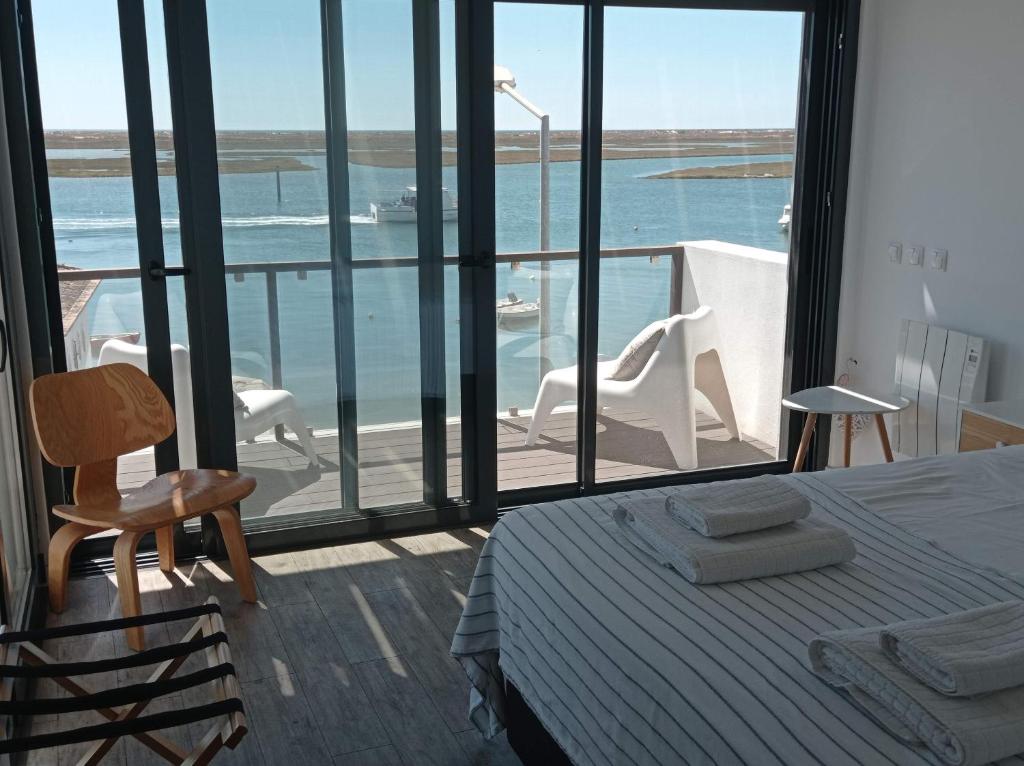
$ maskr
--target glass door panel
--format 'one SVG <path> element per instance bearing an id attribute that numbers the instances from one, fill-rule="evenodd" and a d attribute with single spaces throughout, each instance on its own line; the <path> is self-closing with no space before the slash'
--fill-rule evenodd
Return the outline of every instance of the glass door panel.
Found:
<path id="1" fill-rule="evenodd" d="M 289 3 L 286 14 L 277 4 L 226 0 L 207 5 L 228 307 L 238 469 L 257 478 L 258 488 L 241 506 L 245 521 L 285 514 L 337 508 L 340 504 L 337 394 L 332 331 L 334 310 L 330 282 L 330 255 L 320 3 L 316 0 Z"/>
<path id="2" fill-rule="evenodd" d="M 353 280 L 358 404 L 360 436 L 360 506 L 368 508 L 422 502 L 421 356 L 419 326 L 417 149 L 415 127 L 412 3 L 402 0 L 358 0 L 343 4 L 350 186 L 352 258 L 356 267 Z M 449 199 L 449 218 L 454 211 L 454 198 Z"/>
<path id="3" fill-rule="evenodd" d="M 278 516 L 332 512 L 339 521 L 424 504 L 428 450 L 436 450 L 447 469 L 440 497 L 461 495 L 459 412 L 459 306 L 457 264 L 457 206 L 454 98 L 454 0 L 441 2 L 440 49 L 441 128 L 438 183 L 441 201 L 435 219 L 418 213 L 424 202 L 419 189 L 413 7 L 407 0 L 355 0 L 327 5 L 343 23 L 324 31 L 319 0 L 288 5 L 223 1 L 207 6 L 218 150 L 233 385 L 237 396 L 235 418 L 239 470 L 258 478 L 258 491 L 241 505 L 243 518 L 251 529 Z M 423 246 L 421 230 L 426 219 L 440 228 L 435 255 L 443 276 L 443 324 L 433 349 L 421 350 Z M 443 360 L 439 399 L 447 408 L 437 444 L 424 443 L 423 359 Z M 343 173 L 329 164 L 328 145 L 349 160 Z M 350 427 L 357 435 L 347 450 L 341 448 Z M 355 393 L 339 392 L 338 380 L 348 381 Z M 332 73 L 325 97 L 324 66 Z M 441 261 L 445 247 L 452 257 L 446 266 Z M 348 280 L 350 298 L 338 284 Z M 347 342 L 353 350 L 350 358 L 342 349 Z"/>
<path id="4" fill-rule="evenodd" d="M 779 453 L 781 402 L 785 348 L 793 166 L 803 30 L 802 13 L 610 7 L 605 10 L 600 292 L 599 297 L 596 481 L 607 481 L 777 460 Z"/>
<path id="5" fill-rule="evenodd" d="M 496 270 L 498 445 L 498 490 L 509 490 L 577 482 L 576 459 L 577 448 L 575 386 L 578 328 L 578 255 L 580 200 L 580 137 L 582 74 L 583 12 L 582 6 L 496 3 L 494 16 L 495 84 L 495 190 L 497 259 Z M 551 372 L 570 383 L 541 390 L 541 380 Z"/>
<path id="6" fill-rule="evenodd" d="M 106 363 L 127 362 L 149 371 L 147 308 L 158 335 L 165 337 L 167 317 L 162 307 L 164 284 L 141 271 L 142 265 L 160 257 L 160 252 L 140 252 L 140 241 L 156 242 L 159 250 L 165 239 L 172 252 L 171 261 L 180 263 L 174 157 L 169 149 L 171 128 L 160 3 L 147 1 L 148 19 L 141 12 L 134 19 L 145 25 L 149 60 L 133 61 L 128 68 L 142 72 L 153 62 L 155 74 L 148 83 L 159 106 L 155 114 L 136 93 L 135 111 L 155 126 L 156 155 L 135 156 L 131 136 L 132 117 L 127 107 L 123 56 L 134 57 L 137 52 L 121 51 L 120 25 L 130 22 L 119 17 L 117 0 L 92 0 L 71 4 L 43 0 L 33 5 L 35 43 L 57 266 L 67 369 L 74 370 Z M 154 448 L 119 458 L 117 480 L 120 489 L 130 490 L 154 478 L 158 466 Z M 152 228 L 150 232 L 135 209 L 141 193 L 135 166 L 155 167 Z M 183 307 L 175 316 L 175 341 L 187 336 Z M 166 390 L 179 390 L 171 381 L 159 381 Z"/>

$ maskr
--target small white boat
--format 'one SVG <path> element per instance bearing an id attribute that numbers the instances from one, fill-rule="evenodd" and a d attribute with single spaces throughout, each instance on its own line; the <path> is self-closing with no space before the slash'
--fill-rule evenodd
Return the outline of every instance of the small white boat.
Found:
<path id="1" fill-rule="evenodd" d="M 779 228 L 784 231 L 788 231 L 791 224 L 791 220 L 792 204 L 785 204 L 782 215 L 778 221 Z"/>
<path id="2" fill-rule="evenodd" d="M 496 302 L 496 316 L 498 324 L 507 323 L 515 323 L 531 321 L 539 318 L 540 310 L 539 302 L 527 302 L 520 298 L 513 292 L 509 292 L 505 299 L 501 299 Z"/>
<path id="3" fill-rule="evenodd" d="M 381 223 L 397 222 L 402 223 L 415 223 L 417 219 L 417 190 L 415 186 L 408 186 L 405 191 L 399 199 L 387 202 L 382 201 L 370 203 L 371 216 L 374 222 Z M 456 220 L 458 211 L 457 202 L 446 188 L 441 188 L 442 216 L 442 221 L 451 221 Z"/>

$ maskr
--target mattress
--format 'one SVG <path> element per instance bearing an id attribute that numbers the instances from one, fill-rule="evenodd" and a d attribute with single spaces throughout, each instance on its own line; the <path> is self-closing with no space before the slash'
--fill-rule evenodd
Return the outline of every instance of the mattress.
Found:
<path id="1" fill-rule="evenodd" d="M 530 708 L 574 764 L 932 764 L 929 755 L 896 738 L 807 669 L 807 641 L 822 631 L 938 615 L 1024 596 L 1024 579 L 1020 578 L 1024 516 L 1006 510 L 1024 504 L 1024 447 L 785 477 L 813 502 L 812 516 L 847 529 L 859 550 L 852 563 L 810 572 L 721 585 L 695 586 L 647 557 L 624 539 L 610 513 L 620 498 L 668 494 L 664 489 L 539 504 L 503 516 L 484 546 L 452 648 L 471 678 L 470 718 L 486 736 L 503 728 L 504 678 L 517 686 Z M 1002 763 L 1024 764 L 1020 757 Z M 991 477 L 1002 477 L 993 490 Z"/>

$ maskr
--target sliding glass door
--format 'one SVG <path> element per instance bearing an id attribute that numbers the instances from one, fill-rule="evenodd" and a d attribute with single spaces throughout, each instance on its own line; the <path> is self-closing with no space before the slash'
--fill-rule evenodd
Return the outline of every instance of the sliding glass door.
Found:
<path id="1" fill-rule="evenodd" d="M 177 442 L 125 461 L 124 488 L 180 464 L 237 469 L 257 477 L 259 489 L 241 505 L 246 530 L 255 548 L 496 518 L 498 506 L 704 478 L 784 469 L 791 427 L 781 415 L 781 395 L 827 376 L 833 336 L 838 215 L 828 206 L 841 181 L 841 48 L 833 48 L 840 0 L 761 0 L 717 10 L 658 2 L 430 0 L 218 0 L 200 4 L 92 0 L 74 22 L 37 0 L 37 44 L 60 276 L 64 291 L 68 367 L 96 364 L 108 346 L 145 362 L 179 409 Z M 79 89 L 62 82 L 71 52 L 94 65 Z M 194 549 L 215 550 L 215 535 L 189 526 Z M 103 45 L 90 44 L 68 26 L 106 34 Z"/>
<path id="2" fill-rule="evenodd" d="M 207 15 L 219 182 L 236 455 L 239 469 L 258 478 L 258 491 L 241 505 L 246 528 L 254 531 L 283 524 L 366 522 L 395 511 L 452 506 L 462 494 L 459 348 L 462 323 L 457 266 L 459 202 L 454 104 L 454 3 L 399 0 L 311 0 L 289 6 L 245 1 L 210 3 Z"/>
<path id="3" fill-rule="evenodd" d="M 600 233 L 603 256 L 619 249 L 641 257 L 603 257 L 599 265 L 596 481 L 602 482 L 776 461 L 780 456 L 781 418 L 786 345 L 794 160 L 804 32 L 804 13 L 672 8 L 612 7 L 605 9 Z"/>
<path id="4" fill-rule="evenodd" d="M 730 476 L 781 467 L 787 455 L 789 425 L 780 407 L 784 389 L 803 374 L 801 352 L 794 353 L 794 307 L 812 288 L 795 291 L 800 196 L 793 169 L 799 168 L 799 121 L 808 113 L 811 37 L 807 20 L 819 5 L 811 2 L 750 3 L 759 10 L 687 8 L 686 4 L 618 1 L 564 6 L 523 2 L 494 4 L 497 276 L 498 486 L 507 502 L 669 481 L 726 469 Z"/>

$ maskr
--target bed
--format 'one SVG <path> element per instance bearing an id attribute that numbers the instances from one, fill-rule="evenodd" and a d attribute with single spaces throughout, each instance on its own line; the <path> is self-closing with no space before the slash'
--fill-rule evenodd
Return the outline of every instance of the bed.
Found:
<path id="1" fill-rule="evenodd" d="M 532 505 L 501 518 L 484 547 L 451 648 L 471 677 L 470 718 L 485 735 L 496 735 L 509 721 L 512 745 L 529 739 L 542 751 L 548 736 L 573 764 L 932 764 L 925 754 L 895 738 L 807 669 L 807 641 L 822 631 L 947 613 L 1024 596 L 1024 446 L 990 451 L 785 477 L 812 501 L 814 515 L 845 528 L 854 538 L 859 554 L 850 564 L 799 574 L 712 586 L 695 586 L 649 559 L 623 538 L 610 512 L 621 497 L 668 494 L 666 489 Z M 538 737 L 517 737 L 516 727 L 537 723 L 543 728 Z M 1001 762 L 1024 765 L 1024 757 Z"/>

